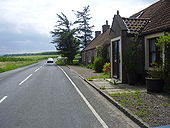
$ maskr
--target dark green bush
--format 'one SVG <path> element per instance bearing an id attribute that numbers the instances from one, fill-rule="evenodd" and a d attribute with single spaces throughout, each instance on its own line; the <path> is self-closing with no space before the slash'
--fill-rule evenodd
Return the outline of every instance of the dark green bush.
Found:
<path id="1" fill-rule="evenodd" d="M 75 59 L 73 61 L 73 65 L 79 65 L 79 60 Z"/>
<path id="2" fill-rule="evenodd" d="M 94 69 L 94 65 L 92 64 L 88 64 L 90 65 L 85 66 L 90 69 Z"/>
<path id="3" fill-rule="evenodd" d="M 104 63 L 104 61 L 102 57 L 96 57 L 96 59 L 94 61 L 94 70 L 97 72 L 102 72 Z"/>
<path id="4" fill-rule="evenodd" d="M 59 59 L 55 62 L 57 65 L 63 66 L 67 65 L 66 64 L 64 60 L 65 59 Z"/>

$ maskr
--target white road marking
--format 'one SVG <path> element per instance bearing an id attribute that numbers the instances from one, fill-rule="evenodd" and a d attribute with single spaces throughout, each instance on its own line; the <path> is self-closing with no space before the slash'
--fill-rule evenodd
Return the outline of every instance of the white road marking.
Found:
<path id="1" fill-rule="evenodd" d="M 67 74 L 62 68 L 58 66 L 63 72 L 65 75 L 69 80 L 72 84 L 76 90 L 82 98 L 86 104 L 95 116 L 99 122 L 100 122 L 103 127 L 104 128 L 108 128 L 108 126 L 106 124 L 95 110 L 88 101 L 85 97 L 77 87 L 75 84 Z"/>
<path id="2" fill-rule="evenodd" d="M 39 68 L 34 71 L 35 72 L 36 72 L 41 68 Z"/>
<path id="3" fill-rule="evenodd" d="M 31 73 L 28 77 L 18 84 L 21 85 L 33 75 Z"/>
<path id="4" fill-rule="evenodd" d="M 4 96 L 0 101 L 1 104 L 7 97 L 8 96 Z"/>

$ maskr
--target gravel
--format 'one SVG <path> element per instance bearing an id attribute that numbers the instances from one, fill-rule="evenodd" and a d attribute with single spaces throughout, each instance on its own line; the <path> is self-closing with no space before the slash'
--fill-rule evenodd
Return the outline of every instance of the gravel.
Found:
<path id="1" fill-rule="evenodd" d="M 155 94 L 143 92 L 139 92 L 135 93 L 131 93 L 113 94 L 112 96 L 113 98 L 126 108 L 130 110 L 131 112 L 139 117 L 145 122 L 149 124 L 149 126 L 157 126 L 170 124 L 170 95 L 166 94 Z"/>

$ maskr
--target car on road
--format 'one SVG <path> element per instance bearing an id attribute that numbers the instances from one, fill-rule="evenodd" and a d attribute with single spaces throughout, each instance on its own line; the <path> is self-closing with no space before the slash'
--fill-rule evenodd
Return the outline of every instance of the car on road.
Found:
<path id="1" fill-rule="evenodd" d="M 54 63 L 54 62 L 53 58 L 48 58 L 47 63 Z"/>

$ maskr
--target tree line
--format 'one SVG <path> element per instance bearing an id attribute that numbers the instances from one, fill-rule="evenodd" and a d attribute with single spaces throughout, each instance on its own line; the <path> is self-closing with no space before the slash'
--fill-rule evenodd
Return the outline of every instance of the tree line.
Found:
<path id="1" fill-rule="evenodd" d="M 28 53 L 14 54 L 7 54 L 3 55 L 4 57 L 13 56 L 30 56 L 43 55 L 57 55 L 59 54 L 55 51 L 53 52 L 47 52 L 33 53 Z"/>
<path id="2" fill-rule="evenodd" d="M 68 63 L 71 64 L 73 63 L 73 60 L 76 54 L 80 53 L 80 49 L 85 48 L 87 45 L 92 39 L 92 29 L 94 26 L 95 25 L 90 25 L 90 19 L 92 18 L 90 15 L 90 9 L 89 5 L 82 8 L 84 9 L 81 11 L 73 11 L 76 17 L 76 21 L 70 21 L 67 16 L 63 13 L 61 11 L 61 14 L 57 14 L 57 19 L 58 19 L 55 26 L 54 25 L 54 30 L 50 32 L 52 35 L 53 39 L 51 43 L 55 44 L 57 51 L 60 55 L 64 55 L 63 56 L 68 58 Z"/>

